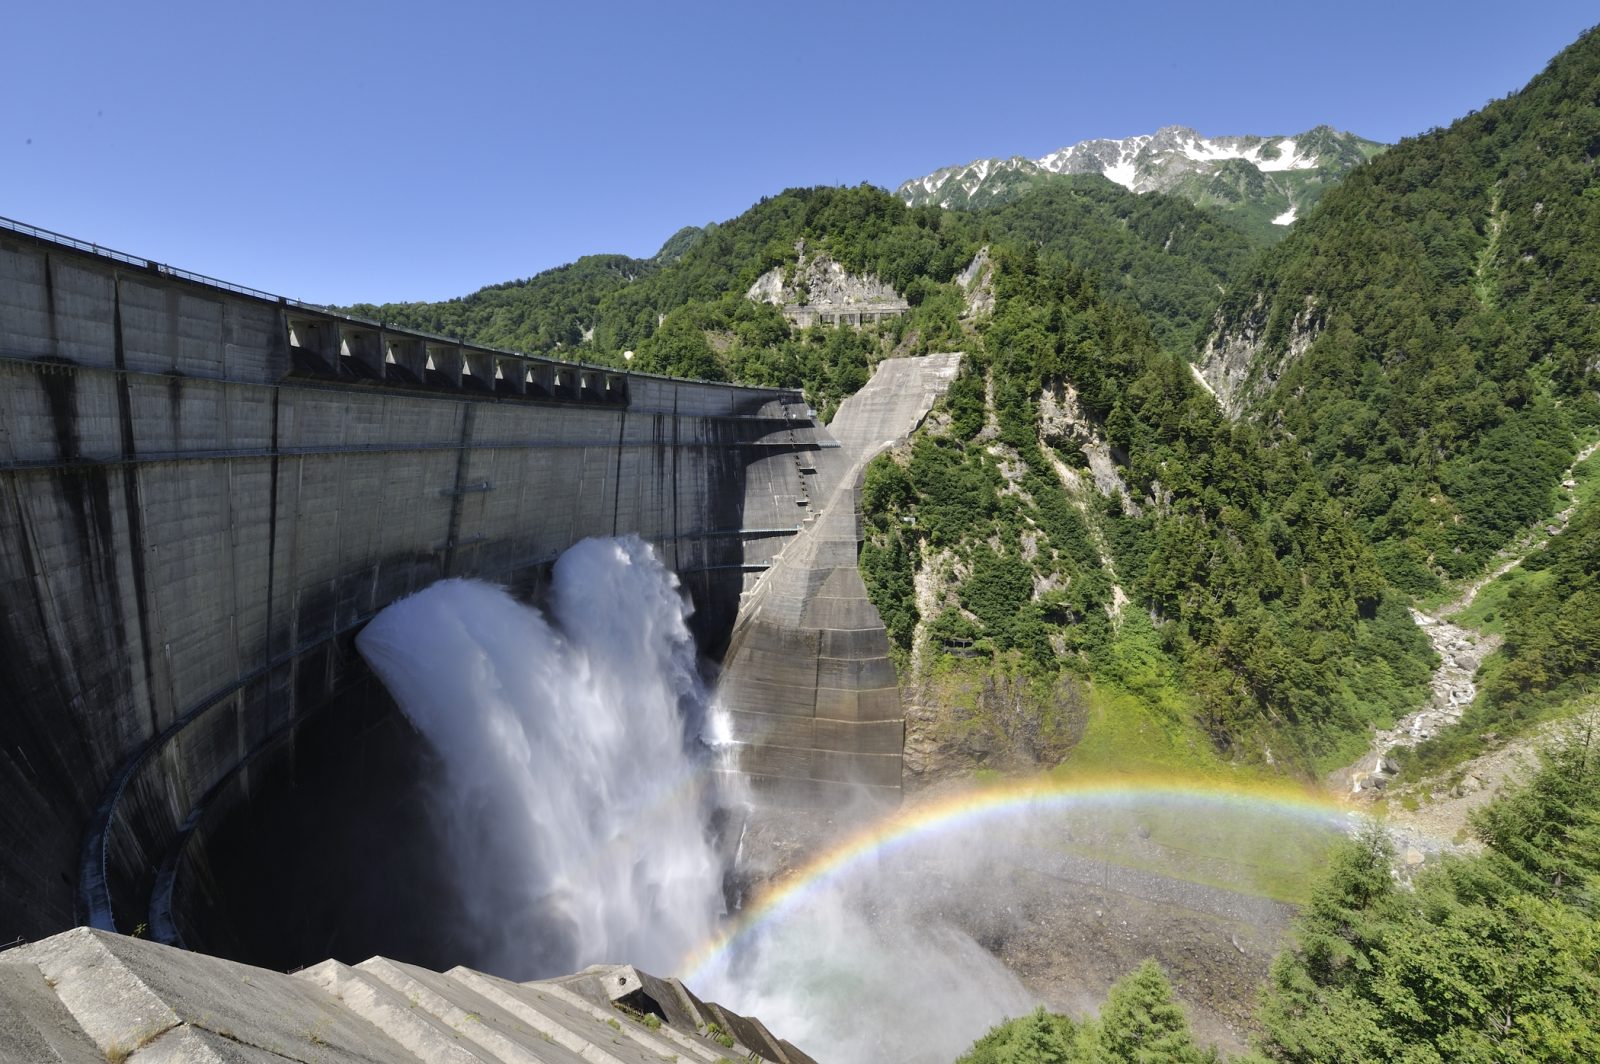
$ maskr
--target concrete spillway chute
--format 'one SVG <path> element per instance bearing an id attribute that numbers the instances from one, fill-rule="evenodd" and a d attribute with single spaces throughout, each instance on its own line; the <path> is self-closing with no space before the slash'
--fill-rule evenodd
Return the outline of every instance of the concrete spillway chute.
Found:
<path id="1" fill-rule="evenodd" d="M 895 802 L 900 791 L 905 720 L 887 634 L 856 566 L 860 540 L 858 487 L 871 459 L 915 429 L 959 371 L 959 353 L 882 361 L 868 384 L 843 404 L 828 430 L 838 446 L 810 454 L 820 505 L 812 506 L 808 522 L 744 598 L 726 659 L 719 692 L 739 747 L 738 763 L 761 794 L 780 802 L 842 802 L 863 791 Z"/>

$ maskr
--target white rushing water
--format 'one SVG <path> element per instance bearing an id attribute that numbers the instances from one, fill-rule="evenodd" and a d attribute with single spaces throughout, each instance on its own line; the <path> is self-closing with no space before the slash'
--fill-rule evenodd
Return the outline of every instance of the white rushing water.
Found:
<path id="1" fill-rule="evenodd" d="M 516 977 L 563 974 L 595 962 L 625 962 L 663 973 L 712 934 L 722 913 L 722 867 L 708 828 L 714 796 L 706 794 L 710 712 L 686 621 L 690 611 L 674 577 L 638 537 L 582 541 L 563 554 L 554 567 L 547 618 L 495 585 L 469 580 L 444 580 L 385 609 L 359 635 L 356 645 L 410 719 L 440 754 L 445 778 L 437 803 L 479 964 Z"/>
<path id="2" fill-rule="evenodd" d="M 686 604 L 675 580 L 642 540 L 584 540 L 564 553 L 554 568 L 546 617 L 493 584 L 447 579 L 388 607 L 360 634 L 357 648 L 439 755 L 444 779 L 432 799 L 467 920 L 453 934 L 472 953 L 462 961 L 518 978 L 564 974 L 597 962 L 631 963 L 654 973 L 673 974 L 715 935 L 723 919 L 722 863 L 710 829 L 719 796 L 710 792 L 718 719 L 697 672 Z M 839 1064 L 951 1060 L 992 1023 L 1031 1008 L 1032 995 L 944 912 L 961 907 L 917 870 L 924 853 L 906 869 L 892 862 L 810 892 L 803 907 L 693 973 L 695 991 L 759 1018 L 821 1059 Z M 966 893 L 992 904 L 992 886 Z"/>

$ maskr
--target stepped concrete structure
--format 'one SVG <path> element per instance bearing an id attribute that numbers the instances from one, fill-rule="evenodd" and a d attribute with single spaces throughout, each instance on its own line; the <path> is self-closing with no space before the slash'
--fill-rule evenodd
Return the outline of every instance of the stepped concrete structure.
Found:
<path id="1" fill-rule="evenodd" d="M 77 929 L 0 954 L 0 1064 L 271 1064 L 284 1061 L 317 1064 L 709 1064 L 732 1060 L 812 1064 L 811 1058 L 752 1019 L 700 999 L 676 979 L 661 979 L 625 965 L 596 966 L 564 978 L 518 983 L 459 967 L 443 974 L 378 957 L 353 966 L 330 961 L 287 975 L 100 931 Z"/>
<path id="2" fill-rule="evenodd" d="M 338 314 L 11 223 L 0 226 L 0 662 L 0 942 L 39 937 L 82 923 L 113 931 L 140 927 L 201 949 L 215 940 L 190 918 L 218 902 L 208 839 L 228 817 L 252 809 L 265 779 L 295 779 L 307 734 L 349 715 L 319 712 L 360 692 L 387 701 L 352 646 L 357 629 L 390 602 L 445 576 L 485 577 L 536 598 L 557 555 L 580 538 L 635 533 L 652 543 L 694 598 L 699 644 L 715 655 L 728 640 L 742 593 L 813 511 L 813 456 L 839 449 L 795 392 L 670 379 L 526 356 Z M 363 766 L 367 734 L 351 729 L 350 744 L 322 761 Z"/>
<path id="3" fill-rule="evenodd" d="M 887 632 L 865 589 L 857 564 L 861 533 L 858 490 L 868 463 L 883 450 L 912 433 L 959 371 L 960 354 L 938 354 L 882 361 L 867 385 L 842 404 L 828 430 L 840 447 L 796 459 L 816 461 L 814 477 L 822 505 L 746 595 L 725 659 L 719 694 L 738 743 L 738 764 L 761 795 L 780 802 L 845 801 L 862 790 L 893 802 L 900 798 L 904 718 Z"/>

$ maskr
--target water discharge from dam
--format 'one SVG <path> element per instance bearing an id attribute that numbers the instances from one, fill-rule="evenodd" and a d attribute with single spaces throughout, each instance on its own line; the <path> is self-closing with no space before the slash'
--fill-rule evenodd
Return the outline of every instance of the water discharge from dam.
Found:
<path id="1" fill-rule="evenodd" d="M 1102 998 L 1108 980 L 1157 955 L 1180 983 L 1233 969 L 1228 993 L 1244 999 L 1264 972 L 1288 913 L 1264 884 L 1239 880 L 1287 862 L 1310 866 L 1338 831 L 1335 810 L 1319 802 L 1123 779 L 1113 785 L 1051 782 L 950 793 L 870 821 L 824 812 L 748 810 L 716 764 L 724 751 L 718 711 L 698 669 L 685 596 L 645 542 L 630 537 L 580 541 L 555 563 L 543 614 L 489 583 L 447 579 L 391 606 L 364 629 L 357 646 L 443 764 L 443 782 L 431 799 L 465 926 L 451 930 L 472 963 L 518 979 L 565 973 L 593 963 L 627 963 L 683 977 L 698 994 L 763 1020 L 776 1034 L 833 1064 L 950 1060 L 998 1020 L 1030 1010 L 1046 987 L 1050 1006 L 1084 1013 Z M 728 913 L 728 883 L 763 884 Z M 1207 1040 L 1231 1038 L 1215 1017 L 1194 1017 Z M 730 851 L 747 812 L 751 826 L 736 867 Z"/>
<path id="2" fill-rule="evenodd" d="M 446 781 L 435 801 L 468 925 L 463 930 L 481 964 L 518 977 L 559 974 L 609 959 L 667 972 L 688 948 L 712 935 L 721 914 L 723 865 L 711 836 L 710 712 L 677 582 L 641 539 L 586 539 L 565 552 L 554 567 L 546 617 L 496 586 L 472 580 L 444 580 L 387 608 L 360 635 L 357 645 L 404 712 L 440 754 Z"/>
<path id="3" fill-rule="evenodd" d="M 678 583 L 641 539 L 584 540 L 563 554 L 554 568 L 545 615 L 489 583 L 445 580 L 389 607 L 364 629 L 357 646 L 407 716 L 441 756 L 445 780 L 434 800 L 467 923 L 460 936 L 479 964 L 519 978 L 563 973 L 597 962 L 625 962 L 669 974 L 721 936 L 726 920 L 723 885 L 728 862 L 719 851 L 714 824 L 720 806 L 741 800 L 716 781 L 717 713 L 699 676 Z M 915 905 L 893 905 L 870 875 L 813 896 L 804 917 L 719 955 L 692 983 L 696 991 L 732 1006 L 757 1005 L 777 1033 L 830 1061 L 948 1057 L 998 1019 L 1031 1007 L 1032 997 L 974 938 Z"/>

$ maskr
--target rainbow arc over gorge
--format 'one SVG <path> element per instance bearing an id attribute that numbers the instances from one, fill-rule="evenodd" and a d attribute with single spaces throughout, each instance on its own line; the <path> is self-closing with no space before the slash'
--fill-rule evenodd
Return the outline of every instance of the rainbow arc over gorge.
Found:
<path id="1" fill-rule="evenodd" d="M 1107 809 L 1153 801 L 1177 803 L 1200 809 L 1228 810 L 1287 817 L 1333 829 L 1360 815 L 1353 806 L 1314 789 L 1264 783 L 1183 780 L 1170 777 L 1135 777 L 1125 776 L 1063 779 L 1044 777 L 961 790 L 912 804 L 849 835 L 768 887 L 733 917 L 715 937 L 693 950 L 678 966 L 681 977 L 692 980 L 729 950 L 797 910 L 810 897 L 851 875 L 867 862 L 936 837 L 1031 813 Z"/>

